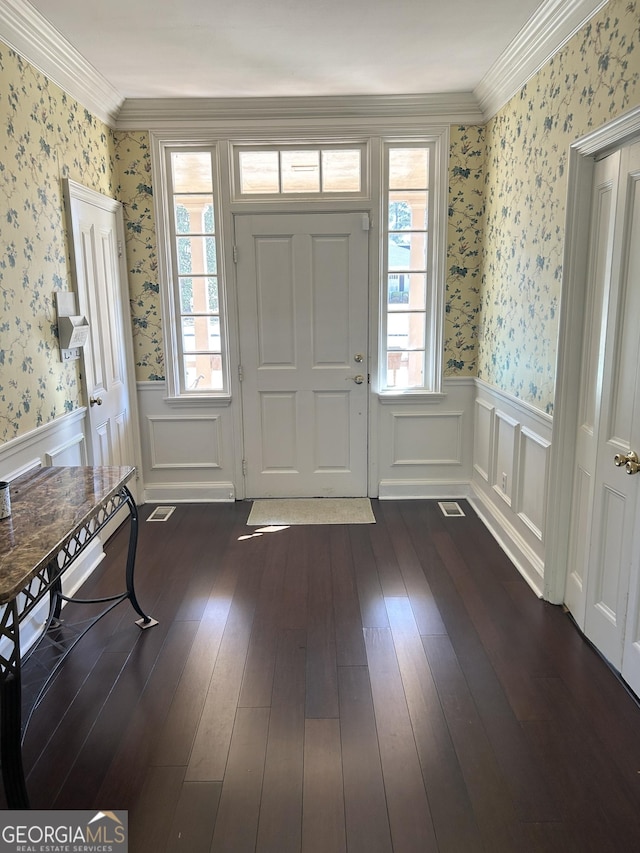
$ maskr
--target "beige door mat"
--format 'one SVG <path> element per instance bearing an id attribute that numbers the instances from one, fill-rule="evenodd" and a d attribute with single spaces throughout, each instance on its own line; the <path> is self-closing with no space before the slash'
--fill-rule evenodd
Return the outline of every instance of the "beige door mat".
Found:
<path id="1" fill-rule="evenodd" d="M 376 523 L 369 498 L 301 498 L 299 499 L 262 499 L 254 501 L 247 523 L 250 526 L 323 524 L 365 524 Z"/>

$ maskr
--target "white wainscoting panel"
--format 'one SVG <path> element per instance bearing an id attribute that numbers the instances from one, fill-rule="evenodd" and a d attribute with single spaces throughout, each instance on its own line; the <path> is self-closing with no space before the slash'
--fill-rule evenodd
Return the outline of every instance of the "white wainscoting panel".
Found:
<path id="1" fill-rule="evenodd" d="M 148 438 L 151 457 L 151 465 L 153 469 L 181 468 L 221 468 L 221 450 L 219 416 L 197 416 L 193 417 L 163 417 L 148 416 L 147 421 L 149 432 Z"/>
<path id="2" fill-rule="evenodd" d="M 495 407 L 488 404 L 483 400 L 477 398 L 475 402 L 474 445 L 474 470 L 487 484 L 490 480 L 491 460 L 491 449 L 493 445 L 493 431 Z"/>
<path id="3" fill-rule="evenodd" d="M 525 427 L 521 427 L 520 434 L 518 469 L 519 474 L 516 512 L 521 519 L 538 539 L 542 542 L 546 516 L 546 497 L 548 485 L 549 462 L 551 442 Z"/>
<path id="4" fill-rule="evenodd" d="M 375 422 L 377 496 L 375 490 L 376 483 L 372 483 L 371 493 L 381 499 L 406 498 L 444 498 L 465 497 L 469 495 L 472 466 L 473 426 L 473 403 L 475 395 L 475 381 L 471 379 L 451 379 L 443 381 L 443 394 L 417 397 L 409 395 L 382 399 L 374 397 L 372 404 Z"/>
<path id="5" fill-rule="evenodd" d="M 477 380 L 476 387 L 473 473 L 471 502 L 479 515 L 536 593 L 542 596 L 544 583 L 546 508 L 549 474 L 552 425 L 552 418 L 524 402 Z"/>
<path id="6" fill-rule="evenodd" d="M 234 420 L 234 404 L 228 400 L 218 403 L 207 401 L 186 402 L 166 399 L 166 382 L 140 382 L 137 386 L 142 452 L 143 479 L 145 488 L 145 502 L 199 502 L 234 501 L 238 491 L 235 484 L 242 484 L 242 461 L 240 429 Z"/>
<path id="7" fill-rule="evenodd" d="M 86 409 L 83 407 L 50 422 L 0 445 L 0 479 L 11 480 L 40 466 L 60 465 L 79 466 L 87 464 L 85 428 Z"/>
<path id="8" fill-rule="evenodd" d="M 392 413 L 393 445 L 393 466 L 412 465 L 460 465 L 462 461 L 462 438 L 463 412 L 397 412 Z"/>
<path id="9" fill-rule="evenodd" d="M 491 481 L 494 491 L 500 500 L 502 500 L 511 508 L 513 496 L 515 492 L 516 458 L 518 447 L 520 426 L 519 421 L 497 408 L 494 412 L 494 425 L 493 429 L 494 441 L 493 463 L 491 467 Z"/>

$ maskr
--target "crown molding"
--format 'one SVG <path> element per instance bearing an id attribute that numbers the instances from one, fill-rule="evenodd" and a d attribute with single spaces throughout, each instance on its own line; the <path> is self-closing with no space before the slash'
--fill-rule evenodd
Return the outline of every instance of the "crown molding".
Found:
<path id="1" fill-rule="evenodd" d="M 493 117 L 525 84 L 582 26 L 606 4 L 609 0 L 547 0 L 536 12 L 482 79 L 474 91 L 485 121 Z"/>
<path id="2" fill-rule="evenodd" d="M 0 39 L 98 118 L 111 127 L 115 127 L 116 118 L 124 99 L 116 89 L 26 0 L 0 0 Z"/>
<path id="3" fill-rule="evenodd" d="M 469 124 L 484 123 L 496 114 L 522 87 L 609 0 L 547 0 L 537 11 L 479 83 L 473 93 L 422 95 L 288 97 L 268 98 L 200 98 L 126 99 L 26 0 L 0 0 L 0 39 L 110 127 L 123 130 L 162 130 L 229 125 L 281 122 L 284 130 L 288 123 L 338 120 L 355 122 L 388 120 Z"/>
<path id="4" fill-rule="evenodd" d="M 216 98 L 126 99 L 118 116 L 117 130 L 147 129 L 160 131 L 181 128 L 219 127 L 223 125 L 239 125 L 244 122 L 254 124 L 262 122 L 266 124 L 322 121 L 326 123 L 334 119 L 348 124 L 350 120 L 361 123 L 367 120 L 374 122 L 386 119 L 446 123 L 477 124 L 484 120 L 473 93 L 454 93 L 429 95 L 273 97 Z"/>

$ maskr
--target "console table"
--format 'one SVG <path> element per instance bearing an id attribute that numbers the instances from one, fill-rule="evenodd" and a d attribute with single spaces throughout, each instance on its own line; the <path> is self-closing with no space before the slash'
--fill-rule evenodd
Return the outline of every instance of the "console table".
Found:
<path id="1" fill-rule="evenodd" d="M 158 624 L 141 609 L 134 590 L 134 569 L 138 530 L 138 516 L 136 504 L 126 484 L 134 474 L 134 467 L 61 467 L 39 468 L 13 480 L 10 487 L 12 515 L 0 521 L 0 759 L 8 808 L 29 809 L 29 801 L 22 764 L 22 743 L 31 715 L 43 697 L 56 671 L 73 647 L 95 623 L 121 602 L 128 600 L 141 618 L 136 622 L 142 629 Z M 130 528 L 124 591 L 107 597 L 95 599 L 68 598 L 62 591 L 62 578 L 73 562 L 88 546 L 112 518 L 123 508 L 128 509 Z M 47 600 L 43 628 L 31 648 L 22 654 L 20 643 L 20 627 L 43 599 Z M 97 605 L 94 615 L 75 626 L 61 619 L 62 604 Z M 38 660 L 37 668 L 27 662 Z M 32 679 L 32 669 L 39 674 Z"/>

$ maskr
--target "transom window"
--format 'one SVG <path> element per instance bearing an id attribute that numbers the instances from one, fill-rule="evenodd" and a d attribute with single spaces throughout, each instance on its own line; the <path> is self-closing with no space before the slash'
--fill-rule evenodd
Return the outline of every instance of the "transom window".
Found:
<path id="1" fill-rule="evenodd" d="M 251 147 L 235 147 L 236 196 L 240 197 L 296 195 L 314 196 L 329 195 L 361 195 L 364 186 L 363 173 L 364 163 L 363 146 L 355 146 Z"/>

